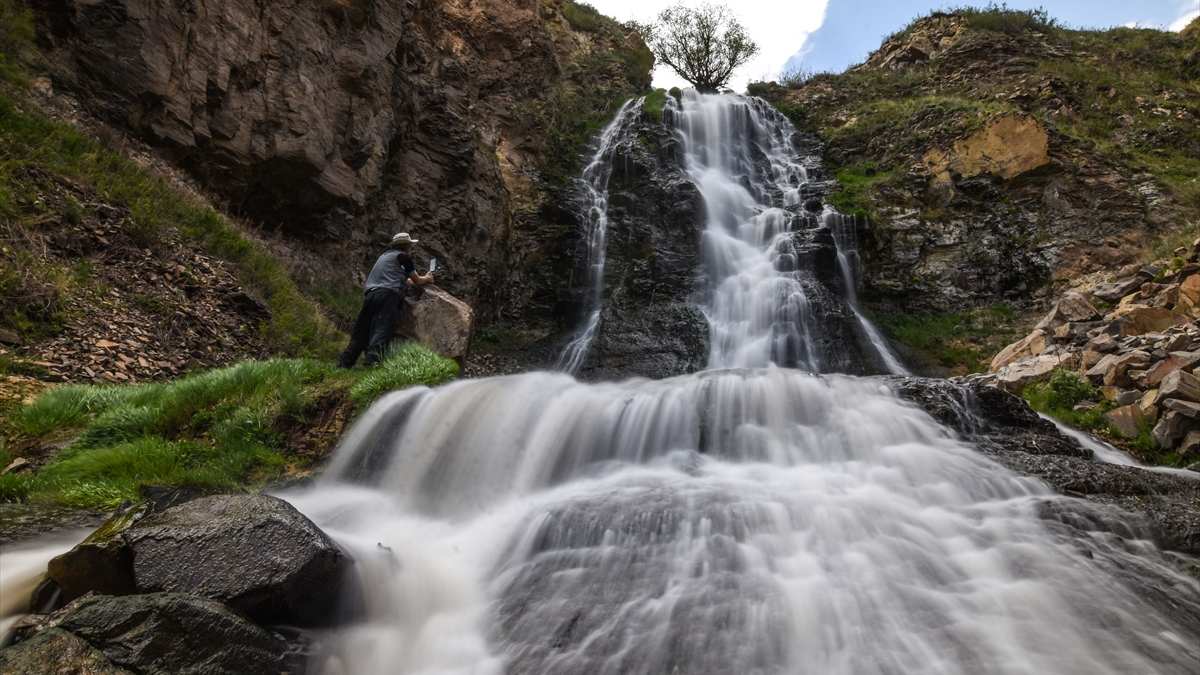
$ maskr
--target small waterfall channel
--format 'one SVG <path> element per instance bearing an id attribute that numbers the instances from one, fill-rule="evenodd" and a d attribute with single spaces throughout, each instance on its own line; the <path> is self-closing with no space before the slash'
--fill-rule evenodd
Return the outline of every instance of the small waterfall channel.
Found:
<path id="1" fill-rule="evenodd" d="M 710 368 L 670 379 L 585 383 L 564 372 L 535 372 L 396 391 L 373 405 L 342 439 L 324 476 L 311 488 L 282 495 L 338 540 L 355 558 L 365 593 L 365 618 L 324 636 L 312 669 L 332 674 L 723 674 L 727 673 L 869 675 L 1200 673 L 1200 582 L 1179 573 L 1151 543 L 1098 534 L 1068 533 L 1041 518 L 1039 506 L 1060 499 L 1046 485 L 998 464 L 898 394 L 893 379 L 830 374 L 831 354 L 821 314 L 822 287 L 840 280 L 844 302 L 854 309 L 857 258 L 850 224 L 828 210 L 802 213 L 810 169 L 790 148 L 791 125 L 760 100 L 690 94 L 666 112 L 683 139 L 685 167 L 705 198 L 704 254 L 709 282 Z M 588 242 L 604 247 L 603 163 L 637 104 L 630 104 L 606 130 L 583 180 L 594 190 Z M 598 325 L 589 320 L 563 368 L 578 368 Z M 604 253 L 590 258 L 591 284 L 602 284 Z M 865 331 L 870 324 L 857 311 L 851 316 Z M 600 290 L 590 311 L 599 322 Z M 822 273 L 812 260 L 834 261 Z"/>

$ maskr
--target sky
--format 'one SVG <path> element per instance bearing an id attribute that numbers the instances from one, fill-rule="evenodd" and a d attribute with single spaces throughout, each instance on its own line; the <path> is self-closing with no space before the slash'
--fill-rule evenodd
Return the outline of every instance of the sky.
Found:
<path id="1" fill-rule="evenodd" d="M 839 71 L 864 60 L 871 51 L 878 47 L 884 37 L 900 29 L 914 17 L 951 6 L 986 6 L 986 0 L 724 0 L 760 47 L 759 55 L 735 74 L 730 88 L 741 92 L 749 81 L 777 79 L 780 73 L 799 68 L 814 72 Z M 1015 9 L 1043 7 L 1053 16 L 1071 28 L 1104 28 L 1123 25 L 1180 30 L 1193 18 L 1200 15 L 1200 0 L 1008 0 L 1008 6 Z M 681 0 L 586 0 L 603 13 L 623 21 L 634 19 L 644 22 L 650 21 L 664 8 L 677 4 Z M 685 82 L 667 67 L 658 67 L 654 74 L 655 87 L 687 86 Z M 702 0 L 683 0 L 683 4 L 698 5 Z"/>

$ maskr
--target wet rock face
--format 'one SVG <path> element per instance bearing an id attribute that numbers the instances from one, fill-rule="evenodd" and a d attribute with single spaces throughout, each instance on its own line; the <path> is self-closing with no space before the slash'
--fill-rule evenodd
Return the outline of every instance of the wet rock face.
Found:
<path id="1" fill-rule="evenodd" d="M 219 603 L 192 595 L 172 593 L 158 593 L 123 597 L 88 595 L 47 618 L 36 632 L 0 652 L 0 670 L 6 673 L 46 673 L 50 664 L 56 664 L 57 672 L 110 674 L 125 673 L 263 673 L 280 672 L 302 664 L 288 663 L 288 646 L 283 640 L 252 624 Z"/>
<path id="2" fill-rule="evenodd" d="M 562 0 L 465 2 L 350 0 L 326 2 L 214 0 L 180 3 L 163 0 L 35 0 L 40 36 L 57 84 L 75 93 L 88 111 L 162 149 L 229 204 L 232 210 L 287 235 L 299 276 L 343 281 L 366 270 L 376 249 L 396 231 L 413 231 L 443 264 L 439 284 L 495 316 L 548 313 L 561 279 L 545 278 L 546 260 L 565 260 L 561 224 L 543 207 L 551 201 L 543 172 L 550 162 L 572 161 L 548 157 L 550 128 L 559 115 L 576 115 L 562 103 L 586 88 L 593 114 L 602 114 L 649 85 L 648 67 L 629 65 L 646 47 L 614 24 L 577 30 L 566 20 Z"/>
<path id="3" fill-rule="evenodd" d="M 604 285 L 605 294 L 600 331 L 580 375 L 586 378 L 633 376 L 660 378 L 701 370 L 708 359 L 708 324 L 698 306 L 703 302 L 701 235 L 704 227 L 703 204 L 696 187 L 684 173 L 677 140 L 670 126 L 643 116 L 631 137 L 637 140 L 619 146 L 608 185 L 608 241 Z M 572 297 L 582 297 L 586 288 L 572 290 Z M 578 269 L 575 278 L 587 279 L 586 270 Z M 586 264 L 586 255 L 576 255 L 580 265 Z"/>
<path id="4" fill-rule="evenodd" d="M 90 592 L 124 595 L 165 591 L 192 593 L 217 600 L 259 622 L 311 625 L 333 622 L 351 562 L 344 552 L 309 520 L 284 501 L 264 495 L 219 495 L 202 497 L 142 516 L 135 512 L 119 515 L 74 549 L 50 561 L 49 577 L 62 591 L 63 602 Z"/>

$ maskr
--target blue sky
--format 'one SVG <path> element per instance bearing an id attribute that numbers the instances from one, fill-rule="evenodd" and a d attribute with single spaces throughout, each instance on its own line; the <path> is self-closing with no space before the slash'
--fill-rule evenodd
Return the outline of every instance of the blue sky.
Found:
<path id="1" fill-rule="evenodd" d="M 821 26 L 806 38 L 798 53 L 791 57 L 785 69 L 798 66 L 813 71 L 840 71 L 863 60 L 888 35 L 907 23 L 913 17 L 947 5 L 926 0 L 894 0 L 890 2 L 876 2 L 869 0 L 830 0 Z M 1050 14 L 1070 27 L 1085 28 L 1103 28 L 1134 24 L 1147 27 L 1166 28 L 1190 13 L 1200 13 L 1200 0 L 1181 1 L 1175 0 L 1035 0 L 1031 1 L 1009 0 L 1009 7 L 1020 9 L 1045 7 Z M 955 5 L 985 6 L 987 2 L 956 2 Z"/>
<path id="2" fill-rule="evenodd" d="M 914 17 L 949 6 L 986 6 L 986 0 L 715 0 L 729 6 L 760 45 L 760 55 L 735 75 L 732 88 L 742 91 L 748 81 L 776 78 L 781 72 L 797 66 L 816 71 L 830 70 L 839 71 L 862 60 L 889 34 L 904 26 Z M 1052 15 L 1071 27 L 1106 27 L 1135 24 L 1160 28 L 1182 28 L 1186 18 L 1200 14 L 1200 0 L 1008 0 L 1008 6 L 1015 8 L 1045 7 Z M 676 4 L 681 0 L 585 0 L 605 14 L 621 20 L 651 21 L 663 8 Z M 668 69 L 659 67 L 654 74 L 655 86 L 666 87 L 686 84 Z M 683 4 L 700 5 L 704 0 L 683 0 Z"/>

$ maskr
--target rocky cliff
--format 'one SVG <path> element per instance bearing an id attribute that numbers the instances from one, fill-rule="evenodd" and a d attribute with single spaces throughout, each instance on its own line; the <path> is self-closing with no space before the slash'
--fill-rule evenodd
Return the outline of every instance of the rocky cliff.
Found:
<path id="1" fill-rule="evenodd" d="M 1032 307 L 1045 307 L 1060 288 L 1087 274 L 1108 272 L 1145 258 L 1162 238 L 1200 221 L 1199 165 L 1200 149 L 1200 45 L 1195 24 L 1182 34 L 1123 28 L 1102 32 L 1066 30 L 1030 12 L 972 11 L 964 13 L 934 13 L 892 36 L 862 64 L 843 74 L 796 75 L 786 84 L 753 85 L 752 91 L 768 98 L 802 126 L 815 130 L 827 144 L 827 160 L 843 185 L 833 200 L 843 210 L 868 216 L 871 226 L 864 241 L 866 295 L 882 316 L 955 314 L 956 320 L 1002 302 L 1022 313 Z M 1003 342 L 946 354 L 940 365 L 979 370 Z"/>
<path id="2" fill-rule="evenodd" d="M 141 137 L 187 170 L 238 214 L 287 237 L 293 272 L 324 298 L 352 297 L 356 276 L 390 233 L 408 229 L 441 261 L 441 283 L 475 304 L 484 322 L 503 316 L 544 319 L 556 302 L 555 273 L 569 268 L 571 227 L 554 209 L 551 194 L 565 186 L 589 134 L 627 97 L 647 87 L 652 59 L 644 45 L 625 28 L 585 7 L 561 0 L 405 1 L 348 0 L 272 3 L 250 0 L 205 0 L 183 4 L 161 0 L 35 0 L 40 40 L 56 85 L 74 93 L 90 113 Z"/>

